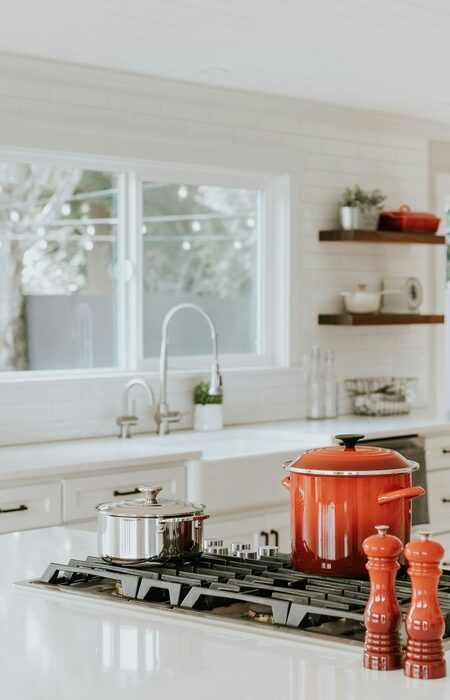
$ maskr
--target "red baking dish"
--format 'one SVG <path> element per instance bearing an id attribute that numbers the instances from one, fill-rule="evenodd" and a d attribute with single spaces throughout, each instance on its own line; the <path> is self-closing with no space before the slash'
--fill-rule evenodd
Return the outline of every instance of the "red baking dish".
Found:
<path id="1" fill-rule="evenodd" d="M 408 205 L 402 205 L 398 211 L 382 211 L 379 217 L 378 229 L 389 231 L 417 231 L 426 232 L 432 234 L 436 232 L 440 222 L 440 218 L 430 213 L 422 212 L 413 212 Z"/>

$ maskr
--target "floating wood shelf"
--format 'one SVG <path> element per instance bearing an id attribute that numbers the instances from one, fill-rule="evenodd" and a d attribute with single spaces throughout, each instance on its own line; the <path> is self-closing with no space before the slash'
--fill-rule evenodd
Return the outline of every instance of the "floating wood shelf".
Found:
<path id="1" fill-rule="evenodd" d="M 445 322 L 445 315 L 407 314 L 347 314 L 343 314 L 319 314 L 318 319 L 319 325 L 361 326 L 384 325 L 427 324 L 441 324 Z"/>
<path id="2" fill-rule="evenodd" d="M 407 232 L 385 231 L 350 230 L 323 230 L 319 232 L 319 241 L 347 241 L 381 243 L 411 243 L 435 245 L 442 245 L 446 243 L 446 238 L 442 235 L 431 234 L 423 231 L 411 231 Z"/>

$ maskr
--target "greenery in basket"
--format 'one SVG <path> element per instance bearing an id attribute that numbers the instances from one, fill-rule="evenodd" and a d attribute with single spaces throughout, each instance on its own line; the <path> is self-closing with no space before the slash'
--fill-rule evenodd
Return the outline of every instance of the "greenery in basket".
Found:
<path id="1" fill-rule="evenodd" d="M 355 207 L 363 211 L 374 208 L 381 210 L 386 199 L 386 197 L 380 189 L 376 189 L 368 191 L 362 190 L 358 184 L 353 188 L 346 188 L 342 196 L 341 202 L 341 206 Z"/>
<path id="2" fill-rule="evenodd" d="M 386 384 L 376 389 L 370 390 L 362 391 L 355 389 L 348 389 L 348 393 L 351 398 L 362 395 L 370 396 L 376 394 L 380 394 L 388 398 L 393 398 L 397 401 L 402 401 L 406 400 L 406 395 L 401 389 L 397 388 L 392 384 Z"/>
<path id="3" fill-rule="evenodd" d="M 203 381 L 194 387 L 193 396 L 194 404 L 221 404 L 223 399 L 222 394 L 218 395 L 211 395 L 208 393 L 210 388 L 210 382 L 206 381 Z"/>

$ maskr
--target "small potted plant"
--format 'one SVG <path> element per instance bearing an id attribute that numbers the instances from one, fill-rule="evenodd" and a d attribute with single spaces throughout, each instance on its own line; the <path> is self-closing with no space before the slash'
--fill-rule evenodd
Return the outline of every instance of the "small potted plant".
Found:
<path id="1" fill-rule="evenodd" d="M 203 381 L 194 387 L 193 398 L 195 406 L 194 411 L 194 429 L 203 431 L 210 430 L 219 430 L 223 428 L 223 404 L 222 406 L 223 395 L 209 395 L 210 383 L 206 381 Z"/>
<path id="2" fill-rule="evenodd" d="M 376 230 L 378 225 L 378 219 L 386 197 L 381 190 L 377 189 L 369 191 L 362 190 L 357 184 L 354 188 L 347 188 L 344 192 L 341 200 L 340 217 L 342 230 L 362 229 L 365 230 Z"/>

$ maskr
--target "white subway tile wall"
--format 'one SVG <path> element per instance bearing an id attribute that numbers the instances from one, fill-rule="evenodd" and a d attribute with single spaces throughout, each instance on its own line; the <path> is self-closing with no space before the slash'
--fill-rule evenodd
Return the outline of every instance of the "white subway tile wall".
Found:
<path id="1" fill-rule="evenodd" d="M 290 316 L 291 368 L 268 371 L 256 370 L 225 376 L 225 419 L 227 424 L 296 418 L 304 415 L 304 375 L 301 360 L 313 344 L 335 348 L 338 377 L 397 374 L 417 376 L 420 382 L 419 405 L 434 407 L 437 370 L 428 352 L 441 337 L 436 329 L 415 326 L 360 328 L 318 327 L 318 312 L 335 312 L 341 308 L 340 290 L 356 283 L 379 283 L 384 275 L 415 275 L 423 282 L 425 294 L 423 311 L 442 312 L 443 298 L 436 298 L 433 277 L 435 251 L 420 246 L 319 243 L 318 230 L 337 226 L 337 203 L 344 187 L 357 183 L 366 188 L 379 187 L 388 193 L 387 207 L 396 207 L 405 202 L 417 209 L 428 209 L 428 141 L 436 133 L 443 134 L 442 126 L 295 100 L 173 82 L 103 70 L 0 55 L 0 147 L 29 148 L 161 161 L 166 148 L 169 160 L 176 162 L 177 145 L 183 148 L 185 162 L 240 168 L 243 152 L 256 169 L 267 169 L 273 159 L 273 171 L 282 175 L 297 167 L 296 188 L 292 191 Z M 0 444 L 5 444 L 114 434 L 125 377 L 33 382 L 3 380 L 0 384 Z M 185 379 L 170 377 L 170 406 L 185 413 L 177 429 L 192 426 L 191 392 L 197 378 Z M 137 392 L 135 406 L 141 417 L 139 431 L 154 429 L 149 408 Z M 342 394 L 340 403 L 347 412 L 350 404 Z M 157 394 L 157 381 L 150 379 Z"/>

